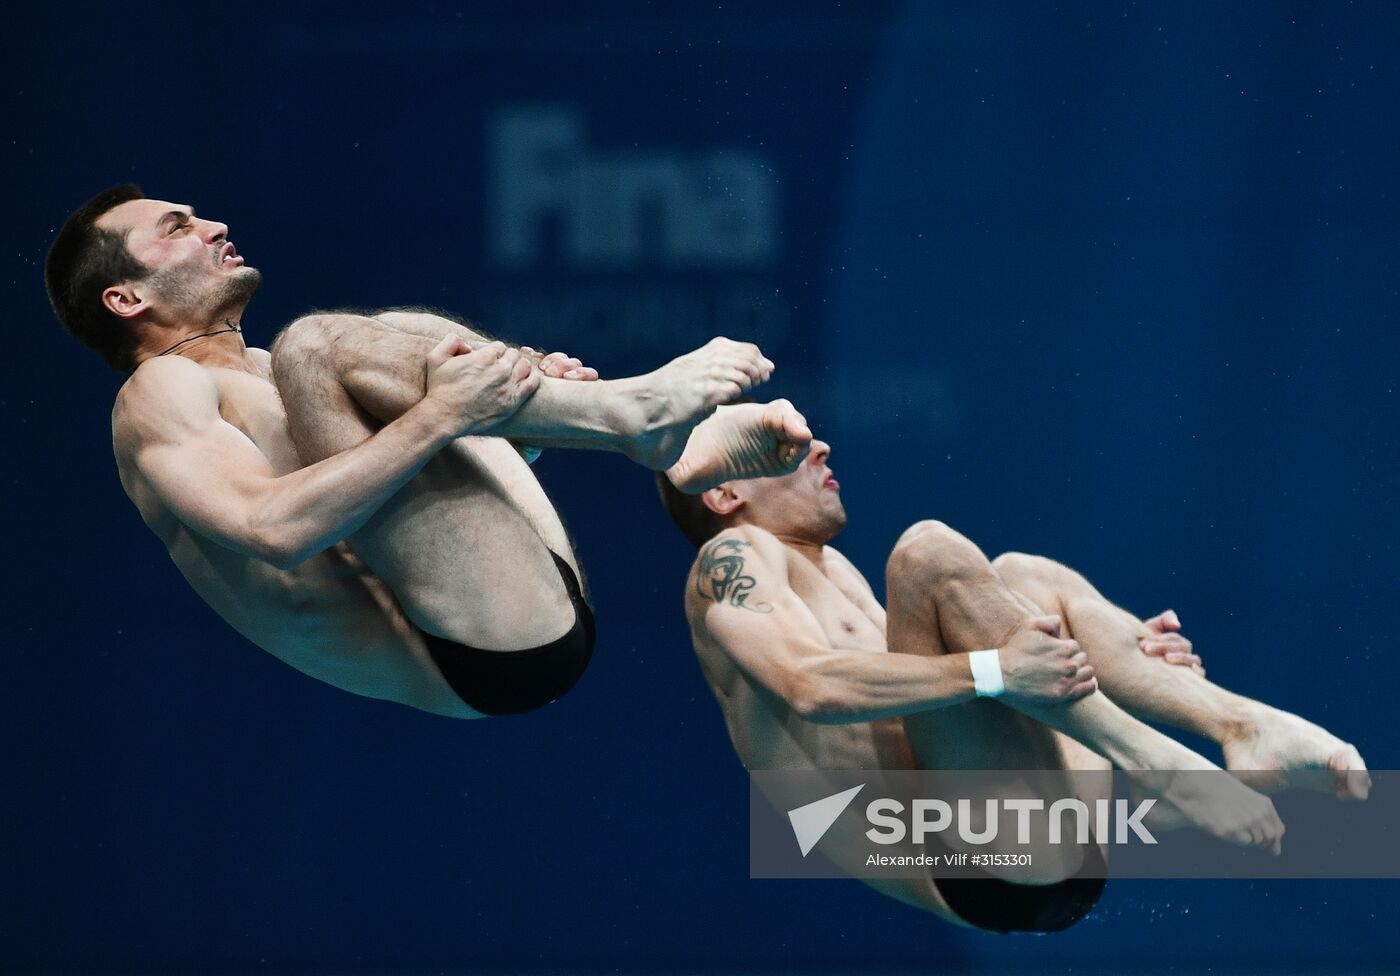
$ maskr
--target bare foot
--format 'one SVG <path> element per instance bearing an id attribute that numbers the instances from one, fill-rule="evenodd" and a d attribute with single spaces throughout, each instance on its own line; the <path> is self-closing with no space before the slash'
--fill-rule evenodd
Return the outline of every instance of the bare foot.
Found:
<path id="1" fill-rule="evenodd" d="M 1332 793 L 1342 799 L 1366 800 L 1372 780 L 1356 747 L 1342 741 L 1318 726 L 1290 713 L 1265 705 L 1258 705 L 1241 733 L 1222 743 L 1226 766 L 1243 781 L 1263 792 L 1276 792 L 1292 787 Z"/>
<path id="2" fill-rule="evenodd" d="M 1165 831 L 1186 828 L 1200 829 L 1224 841 L 1245 847 L 1261 847 L 1279 855 L 1284 828 L 1271 800 L 1207 763 L 1207 770 L 1157 771 L 1136 771 L 1129 773 L 1136 795 L 1153 798 L 1157 801 L 1143 818 L 1143 823 L 1152 829 Z"/>
<path id="3" fill-rule="evenodd" d="M 720 408 L 693 430 L 682 457 L 666 472 L 672 483 L 683 492 L 697 494 L 727 481 L 787 474 L 795 470 L 808 453 L 812 436 L 802 416 L 788 400 L 781 399 L 765 404 L 742 404 Z"/>
<path id="4" fill-rule="evenodd" d="M 738 342 L 720 337 L 652 372 L 632 380 L 627 400 L 632 413 L 621 426 L 632 433 L 626 452 L 631 459 L 653 470 L 667 470 L 682 457 L 693 429 L 719 406 L 733 400 L 770 377 L 775 367 L 753 344 Z"/>

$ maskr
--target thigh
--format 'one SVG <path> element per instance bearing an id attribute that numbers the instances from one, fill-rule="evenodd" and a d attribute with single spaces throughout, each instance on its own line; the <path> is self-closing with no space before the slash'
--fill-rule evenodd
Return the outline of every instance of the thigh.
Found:
<path id="1" fill-rule="evenodd" d="M 554 550 L 578 570 L 561 522 L 529 467 L 509 443 L 499 438 L 460 438 L 432 459 L 347 540 L 351 548 L 392 591 L 409 619 L 423 631 L 463 644 L 490 650 L 514 650 L 539 646 L 564 635 L 574 624 L 573 606 L 549 551 Z M 312 462 L 358 446 L 377 432 L 379 425 L 350 396 L 335 378 L 311 362 L 277 374 L 291 432 L 304 461 Z"/>
<path id="2" fill-rule="evenodd" d="M 574 558 L 557 515 L 521 457 L 504 441 L 483 438 L 461 441 L 430 462 L 419 475 L 391 498 L 349 541 L 354 549 L 394 591 L 409 617 L 425 631 L 463 644 L 493 650 L 517 650 L 543 645 L 565 634 L 574 624 L 573 607 L 549 551 L 553 549 L 572 564 Z"/>
<path id="3" fill-rule="evenodd" d="M 941 656 L 978 648 L 955 648 L 950 644 L 970 631 L 979 632 L 982 647 L 998 646 L 1029 616 L 1040 615 L 1034 607 L 1007 589 L 987 560 L 971 542 L 941 525 L 927 531 L 906 533 L 887 565 L 887 641 L 890 652 Z M 950 770 L 1013 770 L 1063 768 L 1061 753 L 1048 727 L 995 701 L 982 698 L 959 705 L 907 715 L 903 724 L 920 768 Z"/>
<path id="4" fill-rule="evenodd" d="M 287 665 L 329 685 L 361 696 L 394 702 L 441 715 L 460 718 L 477 718 L 480 714 L 467 706 L 441 675 L 429 652 L 422 633 L 409 619 L 388 587 L 368 570 L 363 561 L 342 545 L 314 558 L 299 574 L 304 603 L 293 619 L 268 620 L 266 627 L 244 630 L 245 635 Z"/>

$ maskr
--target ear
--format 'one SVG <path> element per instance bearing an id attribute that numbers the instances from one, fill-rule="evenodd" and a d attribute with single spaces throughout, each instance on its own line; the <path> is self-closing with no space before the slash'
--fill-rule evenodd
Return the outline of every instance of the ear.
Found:
<path id="1" fill-rule="evenodd" d="M 700 497 L 705 506 L 713 512 L 722 516 L 728 516 L 738 510 L 745 502 L 736 494 L 730 484 L 727 483 L 703 492 Z"/>
<path id="2" fill-rule="evenodd" d="M 149 300 L 144 289 L 139 282 L 125 282 L 120 284 L 110 286 L 103 291 L 101 298 L 103 304 L 111 312 L 123 318 L 133 318 L 149 308 Z"/>

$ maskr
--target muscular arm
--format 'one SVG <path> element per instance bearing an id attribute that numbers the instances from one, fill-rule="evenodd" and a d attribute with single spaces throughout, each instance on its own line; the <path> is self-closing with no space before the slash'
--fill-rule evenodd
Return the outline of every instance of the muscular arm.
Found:
<path id="1" fill-rule="evenodd" d="M 114 445 L 120 464 L 133 466 L 170 511 L 185 525 L 220 544 L 283 568 L 290 568 L 352 534 L 433 455 L 455 437 L 453 423 L 427 398 L 357 447 L 279 478 L 259 448 L 220 416 L 218 387 L 201 367 L 177 357 L 145 363 L 123 389 L 113 414 Z"/>
<path id="2" fill-rule="evenodd" d="M 763 530 L 739 528 L 726 531 L 702 549 L 688 602 L 697 639 L 719 646 L 749 677 L 783 699 L 800 717 L 821 724 L 858 723 L 950 706 L 972 699 L 976 693 L 966 655 L 931 656 L 834 649 L 812 612 L 792 590 L 788 579 L 783 545 Z"/>

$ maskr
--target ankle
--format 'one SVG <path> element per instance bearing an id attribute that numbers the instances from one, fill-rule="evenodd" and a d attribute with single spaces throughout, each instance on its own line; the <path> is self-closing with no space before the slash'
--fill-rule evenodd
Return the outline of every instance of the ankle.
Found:
<path id="1" fill-rule="evenodd" d="M 620 438 L 634 440 L 642 438 L 657 428 L 662 408 L 648 387 L 637 376 L 611 381 L 598 381 L 607 384 L 604 390 L 603 409 L 610 431 Z"/>
<path id="2" fill-rule="evenodd" d="M 1252 739 L 1258 736 L 1261 726 L 1261 706 L 1246 699 L 1238 699 L 1228 703 L 1220 713 L 1216 738 L 1219 744 L 1223 745 Z"/>

